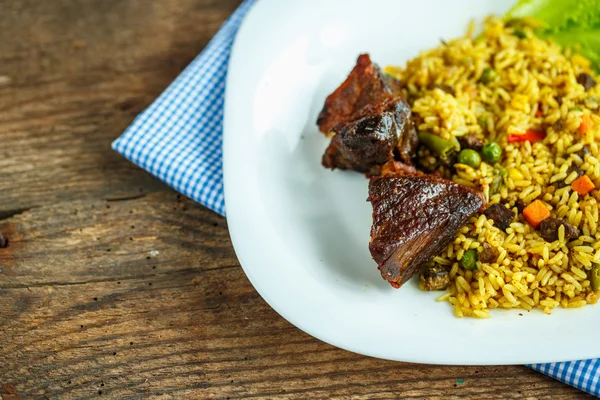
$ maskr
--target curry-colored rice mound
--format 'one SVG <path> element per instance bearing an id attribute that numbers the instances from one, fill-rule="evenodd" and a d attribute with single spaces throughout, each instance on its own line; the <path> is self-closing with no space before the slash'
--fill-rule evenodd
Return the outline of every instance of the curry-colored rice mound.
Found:
<path id="1" fill-rule="evenodd" d="M 556 307 L 573 308 L 596 303 L 600 292 L 592 291 L 591 272 L 600 262 L 599 189 L 581 196 L 569 186 L 578 176 L 569 169 L 576 164 L 600 189 L 600 119 L 599 114 L 600 84 L 588 90 L 576 80 L 580 73 L 593 74 L 589 61 L 572 51 L 563 51 L 558 45 L 536 37 L 528 26 L 512 26 L 499 19 L 489 18 L 482 33 L 443 43 L 408 62 L 405 68 L 389 67 L 385 71 L 405 83 L 407 95 L 419 132 L 429 132 L 448 140 L 474 133 L 499 144 L 503 151 L 501 159 L 493 166 L 483 161 L 478 168 L 456 163 L 452 170 L 428 150 L 421 150 L 419 158 L 422 165 L 438 171 L 455 182 L 482 190 L 489 204 L 506 204 L 517 216 L 504 232 L 483 214 L 474 216 L 460 231 L 454 241 L 433 261 L 450 269 L 451 284 L 449 290 L 438 299 L 453 304 L 455 315 L 488 318 L 490 308 L 539 309 L 548 314 Z M 527 222 L 516 203 L 529 204 L 537 199 L 541 201 L 555 218 L 561 218 L 578 228 L 580 237 L 566 241 L 564 229 L 559 229 L 559 239 L 549 243 L 540 236 L 540 231 Z M 497 259 L 490 263 L 477 262 L 477 269 L 463 270 L 460 260 L 468 249 L 473 249 L 481 253 L 485 242 L 497 250 Z M 547 135 L 543 140 L 508 143 L 507 135 L 524 133 L 529 130 L 542 131 Z M 504 170 L 500 185 L 490 189 L 499 170 Z M 485 69 L 494 71 L 493 79 L 482 79 Z"/>

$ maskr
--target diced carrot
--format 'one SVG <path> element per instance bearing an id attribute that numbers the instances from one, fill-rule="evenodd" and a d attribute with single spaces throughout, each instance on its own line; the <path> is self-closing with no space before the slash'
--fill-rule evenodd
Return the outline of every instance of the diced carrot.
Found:
<path id="1" fill-rule="evenodd" d="M 550 212 L 546 206 L 539 200 L 536 200 L 523 209 L 523 215 L 529 224 L 535 228 L 539 226 L 542 221 L 550 217 Z"/>
<path id="2" fill-rule="evenodd" d="M 586 114 L 581 115 L 581 121 L 578 130 L 581 136 L 582 135 L 583 135 L 589 131 L 593 126 L 594 125 L 592 120 L 590 116 Z"/>
<path id="3" fill-rule="evenodd" d="M 528 141 L 532 143 L 543 139 L 546 137 L 546 133 L 544 131 L 528 130 L 523 134 L 510 134 L 507 136 L 507 140 L 509 143 L 520 142 Z"/>
<path id="4" fill-rule="evenodd" d="M 583 175 L 571 183 L 571 188 L 581 196 L 585 195 L 595 189 L 595 185 L 587 175 Z"/>

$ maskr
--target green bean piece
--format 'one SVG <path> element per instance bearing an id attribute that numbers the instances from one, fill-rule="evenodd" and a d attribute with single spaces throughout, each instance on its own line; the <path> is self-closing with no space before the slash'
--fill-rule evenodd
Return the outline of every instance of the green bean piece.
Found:
<path id="1" fill-rule="evenodd" d="M 504 181 L 508 176 L 508 172 L 505 167 L 499 166 L 495 168 L 494 169 L 494 173 L 497 175 L 501 176 L 503 179 Z"/>
<path id="2" fill-rule="evenodd" d="M 502 183 L 503 183 L 503 179 L 500 175 L 495 175 L 490 185 L 489 190 L 489 194 L 490 196 L 495 194 L 498 193 Z"/>
<path id="3" fill-rule="evenodd" d="M 483 159 L 489 164 L 493 164 L 499 161 L 501 157 L 502 153 L 502 149 L 496 142 L 491 142 L 485 145 L 484 145 L 481 151 Z"/>
<path id="4" fill-rule="evenodd" d="M 464 269 L 471 270 L 473 270 L 477 268 L 476 264 L 478 259 L 477 251 L 472 249 L 467 251 L 466 251 L 460 261 L 461 265 Z"/>
<path id="5" fill-rule="evenodd" d="M 496 71 L 493 69 L 488 67 L 483 70 L 480 78 L 480 82 L 487 84 L 497 79 L 498 75 Z"/>
<path id="6" fill-rule="evenodd" d="M 422 132 L 418 134 L 419 141 L 426 146 L 430 150 L 438 156 L 444 159 L 449 155 L 455 151 L 455 143 L 452 141 L 446 140 L 436 135 L 426 132 Z"/>
<path id="7" fill-rule="evenodd" d="M 477 151 L 470 149 L 463 149 L 458 155 L 458 163 L 467 165 L 473 168 L 478 168 L 481 163 L 481 158 Z"/>
<path id="8" fill-rule="evenodd" d="M 507 170 L 503 167 L 499 166 L 499 167 L 494 168 L 494 176 L 489 188 L 489 194 L 490 196 L 495 194 L 498 193 L 502 184 L 507 177 L 508 175 Z"/>
<path id="9" fill-rule="evenodd" d="M 591 277 L 590 282 L 591 280 L 591 286 L 592 290 L 596 291 L 600 291 L 600 265 L 597 264 L 592 267 L 591 273 Z"/>

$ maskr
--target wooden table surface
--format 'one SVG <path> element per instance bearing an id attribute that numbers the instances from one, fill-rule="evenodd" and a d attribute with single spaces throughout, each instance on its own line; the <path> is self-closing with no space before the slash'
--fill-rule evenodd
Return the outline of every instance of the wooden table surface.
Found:
<path id="1" fill-rule="evenodd" d="M 589 398 L 583 393 L 522 366 L 459 367 L 408 364 L 372 359 L 335 348 L 306 335 L 275 313 L 259 296 L 244 275 L 231 246 L 225 219 L 181 196 L 113 152 L 109 145 L 203 48 L 227 16 L 236 8 L 240 0 L 20 0 L 0 0 L 2 40 L 0 44 L 0 231 L 9 238 L 9 247 L 0 251 L 0 394 L 2 399 L 88 399 L 104 397 L 118 399 L 221 399 L 258 398 L 304 399 L 463 398 L 568 399 Z"/>

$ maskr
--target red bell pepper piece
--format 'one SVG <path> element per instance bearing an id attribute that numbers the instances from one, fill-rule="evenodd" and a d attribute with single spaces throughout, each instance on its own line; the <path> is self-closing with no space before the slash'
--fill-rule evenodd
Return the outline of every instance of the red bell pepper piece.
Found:
<path id="1" fill-rule="evenodd" d="M 520 142 L 528 141 L 532 143 L 542 140 L 546 137 L 546 133 L 544 131 L 528 130 L 523 134 L 510 134 L 507 136 L 507 140 L 509 143 Z"/>

